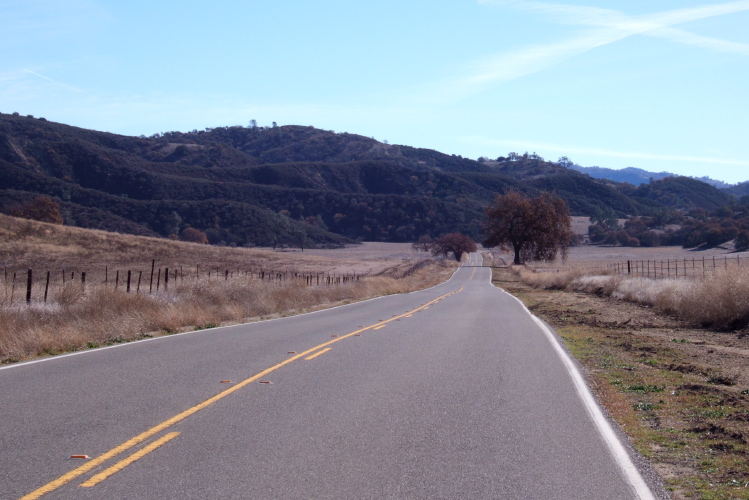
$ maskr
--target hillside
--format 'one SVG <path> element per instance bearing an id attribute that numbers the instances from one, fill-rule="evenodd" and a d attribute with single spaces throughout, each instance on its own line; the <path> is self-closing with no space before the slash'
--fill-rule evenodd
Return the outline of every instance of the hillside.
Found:
<path id="1" fill-rule="evenodd" d="M 747 182 L 743 182 L 731 187 L 726 189 L 726 191 L 738 197 L 749 196 L 749 181 Z"/>
<path id="2" fill-rule="evenodd" d="M 686 183 L 663 179 L 640 191 L 627 185 L 593 178 L 528 154 L 490 161 L 476 161 L 431 150 L 384 144 L 366 137 L 299 126 L 267 127 L 226 127 L 134 137 L 87 130 L 30 117 L 0 114 L 0 212 L 8 213 L 42 194 L 53 197 L 59 204 L 66 224 L 150 236 L 177 235 L 189 226 L 204 232 L 211 243 L 241 246 L 265 245 L 334 246 L 357 241 L 413 241 L 423 234 L 438 235 L 459 230 L 479 239 L 484 207 L 496 194 L 515 189 L 531 194 L 553 190 L 567 200 L 574 215 L 590 215 L 597 208 L 610 207 L 619 215 L 646 214 L 659 207 L 715 209 L 732 197 L 698 181 Z"/>
<path id="3" fill-rule="evenodd" d="M 681 177 L 677 174 L 666 172 L 652 172 L 637 168 L 631 167 L 620 169 L 612 169 L 595 166 L 589 167 L 584 167 L 571 163 L 570 168 L 576 171 L 589 175 L 594 178 L 599 179 L 606 179 L 621 183 L 628 183 L 637 186 L 670 177 Z M 706 175 L 695 179 L 720 189 L 730 189 L 732 185 L 718 180 L 712 179 Z"/>

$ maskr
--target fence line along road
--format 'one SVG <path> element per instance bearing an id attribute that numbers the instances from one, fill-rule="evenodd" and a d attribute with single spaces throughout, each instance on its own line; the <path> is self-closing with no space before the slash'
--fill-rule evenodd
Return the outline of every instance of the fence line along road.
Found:
<path id="1" fill-rule="evenodd" d="M 302 272 L 291 270 L 273 270 L 263 269 L 247 270 L 229 269 L 219 266 L 202 268 L 198 265 L 188 270 L 183 266 L 156 268 L 154 259 L 149 270 L 110 270 L 108 265 L 95 273 L 77 268 L 62 268 L 56 271 L 36 272 L 32 269 L 13 271 L 4 265 L 4 293 L 0 299 L 0 304 L 10 305 L 16 302 L 25 300 L 29 305 L 32 301 L 47 303 L 51 288 L 62 289 L 69 286 L 79 286 L 85 291 L 95 287 L 113 288 L 128 293 L 152 293 L 169 289 L 170 284 L 201 280 L 216 281 L 227 281 L 237 279 L 251 280 L 263 283 L 295 283 L 301 286 L 328 286 L 352 283 L 367 278 L 370 274 L 315 272 Z M 420 262 L 402 272 L 403 276 L 408 276 L 426 264 Z"/>
<path id="2" fill-rule="evenodd" d="M 719 270 L 749 268 L 749 259 L 736 255 L 736 257 L 717 257 L 696 259 L 652 260 L 633 260 L 605 265 L 595 266 L 594 269 L 604 269 L 618 275 L 624 275 L 657 279 L 666 278 L 677 278 L 700 277 L 715 273 Z"/>

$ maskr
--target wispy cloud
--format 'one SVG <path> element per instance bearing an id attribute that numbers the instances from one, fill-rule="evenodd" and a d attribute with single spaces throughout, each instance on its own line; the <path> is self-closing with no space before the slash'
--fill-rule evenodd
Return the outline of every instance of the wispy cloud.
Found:
<path id="1" fill-rule="evenodd" d="M 664 38 L 675 42 L 713 50 L 717 52 L 736 53 L 738 54 L 749 55 L 749 44 L 728 41 L 715 38 L 697 35 L 681 30 L 670 28 L 661 28 L 647 34 L 650 36 Z"/>
<path id="2" fill-rule="evenodd" d="M 744 0 L 637 16 L 631 16 L 619 11 L 594 7 L 542 2 L 503 0 L 477 0 L 480 4 L 505 6 L 538 13 L 550 16 L 555 22 L 586 27 L 578 37 L 554 43 L 535 46 L 498 54 L 469 64 L 464 77 L 435 85 L 425 94 L 427 100 L 459 100 L 482 91 L 491 86 L 541 71 L 594 49 L 605 46 L 635 35 L 643 35 L 667 39 L 674 42 L 718 51 L 749 55 L 749 44 L 740 43 L 696 35 L 673 27 L 685 23 L 749 10 L 749 0 Z"/>
<path id="3" fill-rule="evenodd" d="M 672 28 L 671 26 L 713 17 L 736 13 L 749 10 L 749 0 L 741 0 L 732 2 L 676 10 L 643 16 L 630 16 L 616 10 L 593 7 L 537 2 L 519 2 L 512 4 L 524 9 L 553 15 L 555 20 L 567 24 L 616 29 L 634 35 L 639 34 L 668 39 L 674 42 L 706 48 L 717 51 L 749 54 L 749 44 L 739 43 L 696 35 L 683 30 Z M 492 3 L 486 0 L 480 0 L 480 3 Z"/>
<path id="4" fill-rule="evenodd" d="M 83 92 L 83 90 L 63 83 L 48 77 L 36 72 L 23 68 L 22 71 L 41 78 L 46 80 L 50 82 L 65 88 L 71 90 L 78 92 Z"/>

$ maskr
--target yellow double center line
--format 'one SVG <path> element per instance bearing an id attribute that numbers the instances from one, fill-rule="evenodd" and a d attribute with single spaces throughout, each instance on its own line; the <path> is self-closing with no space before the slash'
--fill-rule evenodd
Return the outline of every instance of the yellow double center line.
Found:
<path id="1" fill-rule="evenodd" d="M 311 354 L 334 343 L 407 316 L 427 308 L 431 305 L 451 295 L 464 291 L 462 287 L 459 289 L 441 296 L 413 310 L 333 339 L 302 352 L 256 374 L 251 377 L 192 407 L 138 435 L 34 491 L 24 496 L 19 500 L 34 500 L 61 487 L 118 455 L 132 448 L 205 408 L 286 365 Z M 82 484 L 86 486 L 92 486 L 158 447 L 175 437 L 179 433 L 172 433 L 156 441 L 133 455 Z"/>

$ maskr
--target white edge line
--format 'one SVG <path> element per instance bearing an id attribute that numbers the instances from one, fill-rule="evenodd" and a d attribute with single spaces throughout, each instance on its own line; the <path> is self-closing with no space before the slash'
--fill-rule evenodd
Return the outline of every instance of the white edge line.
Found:
<path id="1" fill-rule="evenodd" d="M 126 347 L 145 342 L 164 340 L 191 334 L 212 333 L 219 329 L 234 328 L 254 324 L 265 323 L 330 311 L 339 308 L 355 305 L 398 295 L 406 295 L 426 291 L 446 284 L 452 280 L 461 267 L 459 266 L 448 280 L 428 288 L 400 294 L 396 294 L 384 295 L 347 304 L 340 305 L 308 312 L 263 320 L 249 322 L 190 331 L 166 335 L 121 343 L 116 345 L 101 347 L 63 354 L 50 356 L 40 359 L 0 366 L 0 371 L 27 366 L 39 363 L 53 361 L 68 357 L 86 354 L 90 354 L 116 348 Z"/>
<path id="2" fill-rule="evenodd" d="M 544 333 L 564 365 L 571 377 L 578 394 L 611 454 L 620 468 L 631 487 L 641 500 L 655 500 L 655 497 L 632 460 L 630 456 L 598 404 L 577 367 L 554 334 L 544 322 L 530 311 L 520 299 L 498 287 L 492 283 L 490 276 L 490 283 L 497 289 L 511 297 L 518 302 Z"/>

